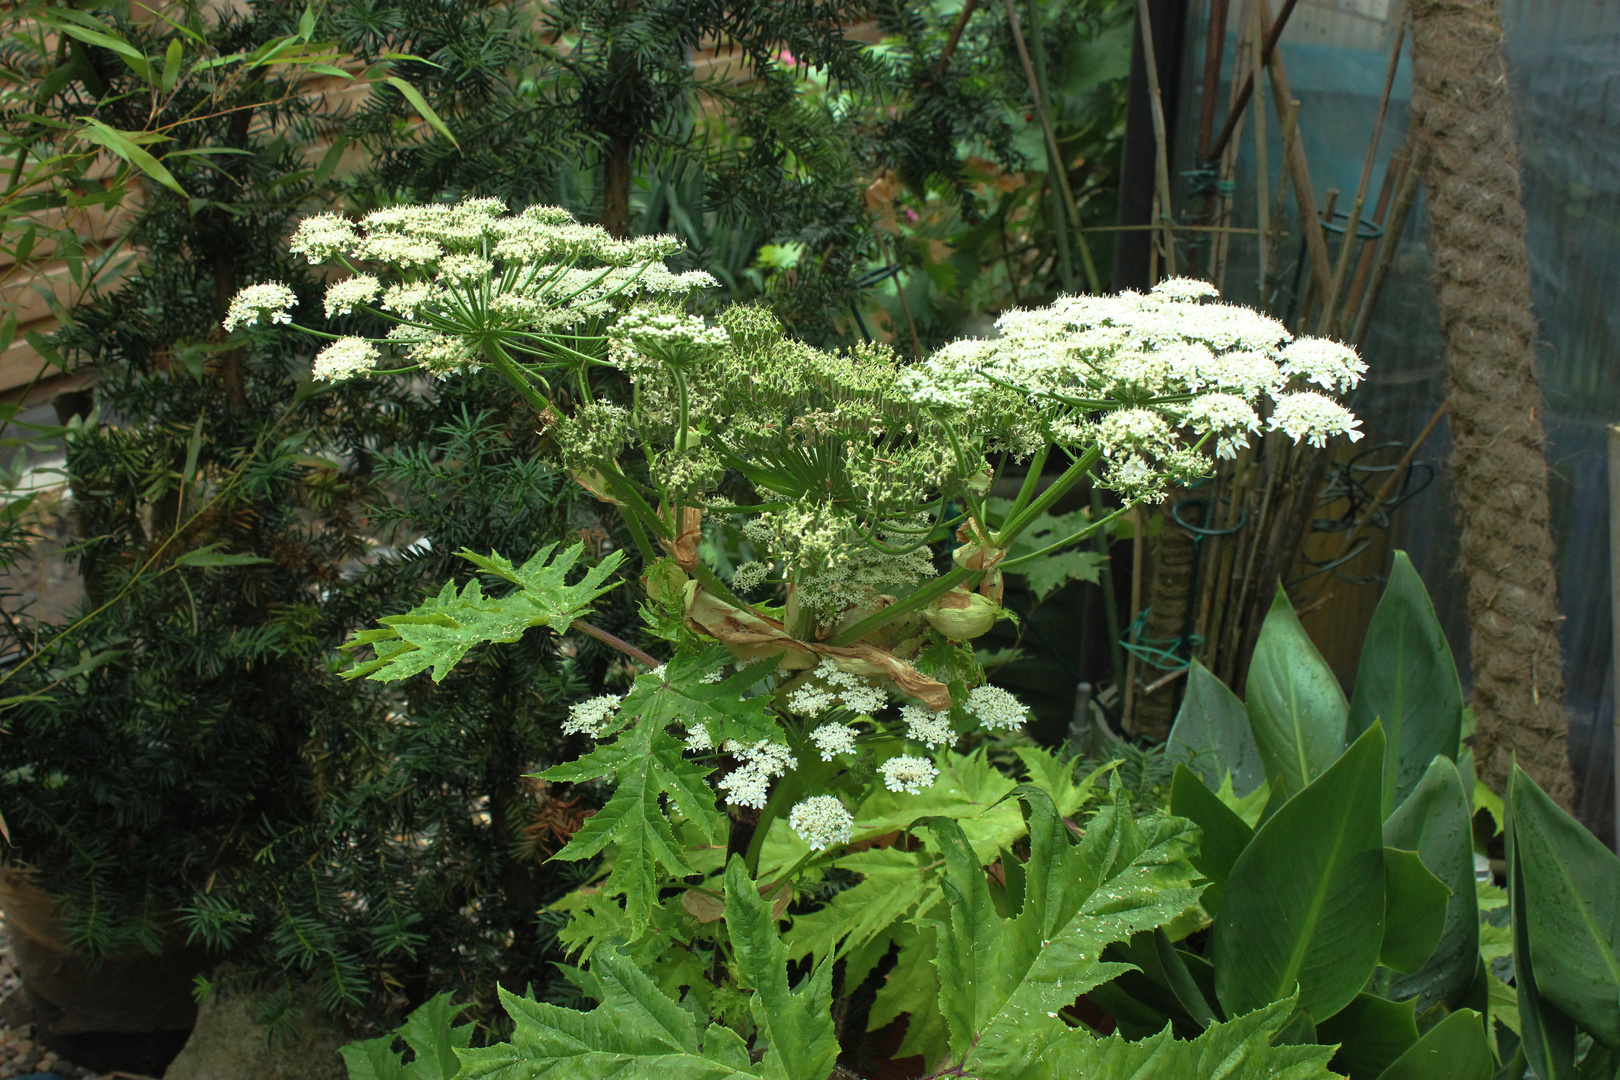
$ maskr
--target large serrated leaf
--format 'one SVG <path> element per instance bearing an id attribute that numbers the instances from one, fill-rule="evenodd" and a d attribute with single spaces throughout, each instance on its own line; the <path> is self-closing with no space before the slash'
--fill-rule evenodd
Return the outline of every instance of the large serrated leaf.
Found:
<path id="1" fill-rule="evenodd" d="M 894 848 L 876 848 L 843 856 L 837 864 L 841 870 L 861 875 L 861 882 L 841 892 L 819 910 L 794 917 L 792 928 L 785 937 L 790 958 L 796 959 L 809 955 L 819 959 L 860 948 L 891 931 L 894 925 L 915 909 L 924 910 L 934 905 L 940 895 L 938 883 L 926 869 L 932 860 L 926 852 L 909 852 Z"/>
<path id="2" fill-rule="evenodd" d="M 349 1080 L 452 1080 L 461 1069 L 456 1050 L 469 1046 L 474 1024 L 453 1025 L 454 1018 L 467 1006 L 452 1004 L 450 993 L 440 993 L 412 1012 L 400 1029 L 395 1033 L 343 1046 L 340 1051 L 346 1063 Z M 393 1048 L 396 1038 L 403 1039 L 414 1055 L 414 1060 L 405 1065 Z"/>
<path id="3" fill-rule="evenodd" d="M 1197 891 L 1187 887 L 1195 873 L 1186 859 L 1196 837 L 1191 823 L 1159 814 L 1139 824 L 1118 801 L 1093 817 L 1083 840 L 1077 842 L 1045 792 L 1027 786 L 1018 792 L 1030 810 L 1031 861 L 1040 871 L 1026 875 L 1023 905 L 1016 918 L 1001 920 L 991 903 L 981 863 L 956 822 L 938 817 L 927 822 L 946 858 L 945 902 L 936 928 L 941 1010 L 949 1026 L 951 1051 L 967 1074 L 1011 1079 L 1041 1075 L 1039 1062 L 1046 1048 L 1070 1029 L 1058 1014 L 1081 994 L 1126 970 L 1126 966 L 1101 959 L 1105 946 L 1172 921 L 1196 902 Z"/>
<path id="4" fill-rule="evenodd" d="M 1275 794 L 1288 797 L 1298 793 L 1337 760 L 1344 748 L 1348 704 L 1335 677 L 1305 632 L 1281 586 L 1258 638 L 1246 683 L 1247 705 L 1252 731 Z"/>
<path id="5" fill-rule="evenodd" d="M 1381 944 L 1384 909 L 1384 852 L 1379 811 L 1384 746 L 1381 726 L 1375 724 L 1334 764 L 1265 822 L 1234 864 L 1212 933 L 1210 955 L 1215 965 L 1217 994 L 1228 1016 L 1250 1011 L 1298 993 L 1300 1006 L 1320 1022 L 1351 1002 L 1373 973 Z"/>
<path id="6" fill-rule="evenodd" d="M 617 847 L 609 877 L 602 887 L 607 896 L 625 896 L 626 918 L 632 928 L 644 928 L 660 887 L 670 878 L 694 873 L 683 845 L 674 834 L 663 801 L 664 797 L 712 842 L 721 840 L 724 821 L 705 778 L 714 770 L 684 757 L 685 745 L 659 725 L 643 723 L 627 730 L 575 762 L 555 766 L 541 775 L 549 781 L 578 782 L 609 776 L 617 782 L 612 796 L 603 808 L 586 821 L 554 858 L 573 862 L 599 854 L 610 842 Z"/>
<path id="7" fill-rule="evenodd" d="M 763 898 L 739 857 L 733 857 L 725 874 L 726 922 L 741 983 L 755 991 L 749 1007 L 766 1043 L 760 1074 L 767 1080 L 826 1080 L 833 1071 L 839 1049 L 831 1014 L 833 962 L 824 959 L 796 989 L 789 988 L 786 949 L 779 936 L 771 904 Z"/>
<path id="8" fill-rule="evenodd" d="M 370 645 L 377 658 L 344 672 L 345 677 L 389 681 L 405 678 L 431 668 L 434 681 L 441 681 L 468 650 L 480 644 L 516 642 L 528 629 L 545 626 L 562 635 L 574 620 L 588 612 L 590 603 L 618 583 L 606 582 L 624 558 L 621 552 L 612 552 L 573 586 L 565 582 L 583 550 L 583 543 L 577 543 L 551 559 L 556 544 L 546 545 L 519 568 L 499 555 L 481 556 L 465 551 L 459 554 L 481 568 L 519 586 L 500 598 L 487 597 L 476 577 L 459 592 L 448 582 L 436 596 L 404 614 L 378 619 L 383 627 L 358 634 L 344 648 Z"/>
<path id="9" fill-rule="evenodd" d="M 1436 755 L 1455 760 L 1458 751 L 1463 702 L 1455 661 L 1426 589 L 1405 552 L 1396 552 L 1388 583 L 1367 631 L 1348 714 L 1348 738 L 1355 739 L 1376 720 L 1382 721 L 1386 734 L 1385 816 L 1414 789 Z"/>
<path id="10" fill-rule="evenodd" d="M 1196 1038 L 1185 1042 L 1174 1039 L 1169 1027 L 1142 1041 L 1130 1042 L 1116 1035 L 1098 1039 L 1078 1028 L 1067 1031 L 1048 1052 L 1049 1077 L 1091 1080 L 1191 1080 L 1217 1076 L 1223 1080 L 1338 1080 L 1328 1067 L 1333 1047 L 1309 1045 L 1271 1045 L 1271 1040 L 1286 1023 L 1295 1006 L 1293 1000 L 1284 1000 L 1224 1023 L 1214 1024 Z"/>
<path id="11" fill-rule="evenodd" d="M 699 1038 L 696 1017 L 661 990 L 629 960 L 606 945 L 594 957 L 591 972 L 605 996 L 599 1007 L 586 1013 L 522 997 L 500 988 L 501 1000 L 514 1025 L 510 1041 L 490 1047 L 459 1051 L 463 1066 L 457 1080 L 671 1080 L 729 1080 L 734 1077 L 757 1076 L 738 1055 L 736 1035 L 711 1028 Z"/>

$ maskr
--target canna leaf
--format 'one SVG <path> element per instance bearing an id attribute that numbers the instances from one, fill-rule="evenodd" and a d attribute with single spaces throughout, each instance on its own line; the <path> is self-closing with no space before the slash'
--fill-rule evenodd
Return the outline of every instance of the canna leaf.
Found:
<path id="1" fill-rule="evenodd" d="M 1274 793 L 1286 798 L 1298 793 L 1337 761 L 1344 749 L 1348 705 L 1334 675 L 1305 632 L 1281 586 L 1262 627 L 1247 678 L 1247 709 L 1253 734 Z"/>
<path id="2" fill-rule="evenodd" d="M 1184 765 L 1177 765 L 1172 781 L 1170 807 L 1172 813 L 1190 820 L 1203 831 L 1198 851 L 1191 859 L 1192 865 L 1212 883 L 1200 898 L 1204 909 L 1212 916 L 1218 912 L 1233 865 L 1253 838 L 1253 830 Z"/>
<path id="3" fill-rule="evenodd" d="M 1410 974 L 1420 969 L 1432 955 L 1444 929 L 1450 889 L 1428 870 L 1417 853 L 1386 846 L 1384 850 L 1385 906 L 1383 936 L 1378 962 L 1396 971 Z"/>
<path id="4" fill-rule="evenodd" d="M 1211 791 L 1220 788 L 1226 775 L 1230 775 L 1234 792 L 1240 796 L 1249 794 L 1265 781 L 1265 770 L 1244 703 L 1215 676 L 1194 659 L 1189 671 L 1186 693 L 1169 736 L 1165 752 L 1166 761 L 1185 763 Z"/>
<path id="5" fill-rule="evenodd" d="M 1318 1025 L 1314 1042 L 1340 1045 L 1331 1062 L 1335 1071 L 1344 1073 L 1352 1080 L 1374 1080 L 1419 1039 L 1413 1002 L 1396 1002 L 1368 993 L 1360 993 L 1336 1015 Z"/>
<path id="6" fill-rule="evenodd" d="M 1396 551 L 1390 577 L 1366 635 L 1348 714 L 1348 738 L 1355 739 L 1376 720 L 1382 720 L 1387 738 L 1383 813 L 1386 817 L 1414 789 L 1436 756 L 1457 759 L 1463 704 L 1455 660 L 1422 581 L 1405 553 Z"/>
<path id="7" fill-rule="evenodd" d="M 1384 895 L 1384 851 L 1378 810 L 1384 746 L 1381 726 L 1375 723 L 1341 758 L 1265 822 L 1233 865 L 1211 936 L 1210 955 L 1215 967 L 1217 995 L 1227 1016 L 1249 1012 L 1297 993 L 1300 1006 L 1320 1023 L 1354 1000 L 1374 971 L 1383 937 Z"/>
<path id="8" fill-rule="evenodd" d="M 1471 813 L 1457 767 L 1448 758 L 1436 757 L 1414 790 L 1384 823 L 1383 836 L 1387 846 L 1417 851 L 1425 866 L 1451 891 L 1439 940 L 1430 959 L 1415 973 L 1393 977 L 1386 990 L 1395 999 L 1416 998 L 1419 1014 L 1441 1000 L 1456 1008 L 1475 977 L 1479 957 L 1480 927 L 1473 854 Z"/>
<path id="9" fill-rule="evenodd" d="M 1495 1074 L 1495 1066 L 1485 1034 L 1482 1014 L 1469 1009 L 1462 1009 L 1451 1014 L 1428 1031 L 1381 1074 L 1377 1080 L 1490 1080 Z"/>
<path id="10" fill-rule="evenodd" d="M 1599 1042 L 1611 1047 L 1620 1046 L 1620 858 L 1601 844 L 1586 828 L 1555 804 L 1525 773 L 1515 767 L 1510 786 L 1509 806 L 1515 862 L 1512 870 L 1518 891 L 1512 900 L 1516 920 L 1523 919 L 1536 993 Z M 1522 956 L 1516 941 L 1515 962 Z"/>

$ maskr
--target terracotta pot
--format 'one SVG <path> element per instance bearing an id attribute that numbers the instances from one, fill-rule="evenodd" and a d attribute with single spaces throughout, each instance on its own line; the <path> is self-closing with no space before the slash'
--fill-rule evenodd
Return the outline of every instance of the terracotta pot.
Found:
<path id="1" fill-rule="evenodd" d="M 197 1008 L 192 996 L 193 978 L 213 967 L 219 960 L 198 947 L 186 946 L 180 936 L 159 955 L 140 950 L 93 961 L 67 948 L 55 904 L 24 869 L 0 867 L 0 901 L 15 967 L 22 980 L 38 1036 L 72 1061 L 91 1068 L 150 1068 L 160 1058 L 160 1068 L 177 1052 L 196 1021 Z"/>

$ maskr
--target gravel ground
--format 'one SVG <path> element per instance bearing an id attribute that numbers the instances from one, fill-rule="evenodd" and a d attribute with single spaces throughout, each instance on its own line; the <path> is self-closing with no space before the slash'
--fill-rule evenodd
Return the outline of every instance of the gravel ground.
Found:
<path id="1" fill-rule="evenodd" d="M 136 1080 L 131 1074 L 117 1073 L 100 1076 L 63 1060 L 35 1040 L 32 1023 L 11 1027 L 4 1018 L 18 1011 L 11 1007 L 21 1000 L 21 982 L 13 967 L 3 929 L 0 929 L 0 1080 L 9 1080 L 14 1077 L 33 1077 L 37 1080 L 60 1078 L 64 1080 Z M 13 994 L 20 996 L 13 1001 Z"/>

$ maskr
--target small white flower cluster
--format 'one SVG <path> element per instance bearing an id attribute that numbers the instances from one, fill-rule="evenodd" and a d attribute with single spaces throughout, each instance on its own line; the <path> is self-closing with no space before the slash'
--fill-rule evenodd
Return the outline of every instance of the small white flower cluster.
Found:
<path id="1" fill-rule="evenodd" d="M 1029 709 L 1013 695 L 1004 689 L 986 684 L 972 690 L 963 706 L 964 711 L 978 720 L 986 728 L 993 731 L 1014 730 L 1023 725 L 1029 718 Z"/>
<path id="2" fill-rule="evenodd" d="M 370 303 L 382 290 L 381 284 L 375 276 L 362 274 L 334 282 L 328 286 L 324 301 L 326 314 L 329 318 L 339 314 L 351 314 L 355 306 Z"/>
<path id="3" fill-rule="evenodd" d="M 573 705 L 567 718 L 562 725 L 563 735 L 584 734 L 595 738 L 615 715 L 622 701 L 622 695 L 602 695 Z"/>
<path id="4" fill-rule="evenodd" d="M 957 736 L 951 725 L 947 712 L 934 712 L 920 705 L 905 705 L 901 711 L 901 718 L 907 725 L 908 737 L 931 748 L 941 745 L 949 746 L 955 743 Z"/>
<path id="5" fill-rule="evenodd" d="M 749 747 L 729 739 L 721 748 L 744 762 L 720 781 L 718 787 L 727 792 L 727 804 L 761 809 L 765 806 L 771 780 L 799 766 L 797 759 L 785 745 L 762 740 Z"/>
<path id="6" fill-rule="evenodd" d="M 350 336 L 341 338 L 329 345 L 316 356 L 312 366 L 312 377 L 320 380 L 337 381 L 368 372 L 380 355 L 378 350 L 365 339 Z"/>
<path id="7" fill-rule="evenodd" d="M 853 817 L 835 796 L 821 795 L 807 798 L 798 803 L 789 814 L 789 826 L 813 850 L 819 851 L 849 841 L 854 821 Z"/>
<path id="8" fill-rule="evenodd" d="M 889 791 L 916 794 L 933 785 L 938 775 L 938 770 L 928 759 L 913 755 L 901 755 L 888 759 L 878 768 Z"/>
<path id="9" fill-rule="evenodd" d="M 1346 434 L 1352 442 L 1362 439 L 1363 433 L 1355 429 L 1360 426 L 1360 421 L 1342 405 L 1321 394 L 1312 391 L 1283 395 L 1277 400 L 1269 422 L 1271 430 L 1280 430 L 1297 440 L 1305 440 L 1315 447 L 1324 447 L 1328 438 L 1337 434 Z"/>
<path id="10" fill-rule="evenodd" d="M 723 327 L 711 326 L 702 318 L 675 313 L 633 310 L 620 317 L 611 334 L 621 340 L 627 340 L 643 353 L 674 363 L 730 343 L 730 335 Z"/>
<path id="11" fill-rule="evenodd" d="M 858 732 L 854 727 L 836 722 L 828 722 L 817 727 L 810 735 L 811 742 L 815 744 L 823 761 L 831 761 L 841 754 L 855 754 L 857 747 L 856 739 Z"/>
<path id="12" fill-rule="evenodd" d="M 732 576 L 732 588 L 739 593 L 746 593 L 751 591 L 763 582 L 770 572 L 770 568 L 767 564 L 757 561 L 751 561 L 742 564 L 735 569 Z"/>
<path id="13" fill-rule="evenodd" d="M 297 303 L 295 295 L 291 287 L 278 283 L 265 283 L 248 286 L 237 293 L 230 303 L 223 327 L 226 331 L 232 331 L 241 326 L 253 325 L 266 318 L 273 324 L 288 324 L 292 321 L 288 310 Z"/>
<path id="14" fill-rule="evenodd" d="M 870 715 L 882 710 L 888 703 L 888 695 L 884 690 L 871 685 L 861 677 L 842 671 L 829 660 L 823 659 L 812 674 L 811 679 L 793 691 L 787 698 L 786 708 L 794 714 L 812 718 L 835 706 L 841 706 L 854 712 Z"/>

